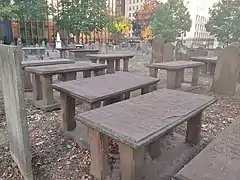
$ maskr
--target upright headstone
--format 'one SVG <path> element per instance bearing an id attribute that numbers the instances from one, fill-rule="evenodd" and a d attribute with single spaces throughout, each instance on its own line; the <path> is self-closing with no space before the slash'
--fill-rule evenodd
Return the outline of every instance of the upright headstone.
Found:
<path id="1" fill-rule="evenodd" d="M 223 49 L 221 47 L 217 47 L 214 51 L 214 56 L 219 56 L 221 53 Z"/>
<path id="2" fill-rule="evenodd" d="M 240 62 L 240 52 L 238 47 L 234 46 L 229 46 L 224 49 L 223 50 L 221 54 L 219 55 L 216 66 L 215 71 L 212 87 L 213 92 L 223 94 L 232 94 L 236 92 L 236 85 L 239 74 Z"/>
<path id="3" fill-rule="evenodd" d="M 0 73 L 1 71 L 3 89 L 5 110 L 6 118 L 8 133 L 8 137 L 10 148 L 10 152 L 13 159 L 16 163 L 18 165 L 19 169 L 23 176 L 27 180 L 32 180 L 33 178 L 31 160 L 31 156 L 29 143 L 27 117 L 25 108 L 24 93 L 24 86 L 22 78 L 23 76 L 23 72 L 21 67 L 22 57 L 23 57 L 21 47 L 13 46 L 0 45 Z"/>
<path id="4" fill-rule="evenodd" d="M 164 42 L 164 38 L 163 40 L 160 36 L 156 36 L 153 40 L 152 45 L 152 58 L 150 63 L 156 63 L 163 62 L 163 56 Z"/>
<path id="5" fill-rule="evenodd" d="M 102 43 L 100 46 L 100 53 L 103 54 L 107 54 L 107 47 L 105 43 Z"/>
<path id="6" fill-rule="evenodd" d="M 174 45 L 173 47 L 172 43 L 168 43 L 164 44 L 163 59 L 164 62 L 168 62 L 173 61 L 173 57 Z"/>
<path id="7" fill-rule="evenodd" d="M 61 41 L 59 32 L 57 32 L 57 36 L 55 44 L 56 49 L 58 49 L 62 48 L 62 41 Z"/>
<path id="8" fill-rule="evenodd" d="M 45 47 L 46 45 L 45 41 L 43 39 L 42 43 L 42 47 Z"/>
<path id="9" fill-rule="evenodd" d="M 99 50 L 100 50 L 100 43 L 99 42 L 95 42 L 94 47 L 94 49 Z"/>
<path id="10" fill-rule="evenodd" d="M 175 52 L 175 57 L 177 61 L 179 60 L 188 61 L 189 59 L 189 51 L 187 47 L 182 43 L 183 42 L 179 40 L 176 45 Z"/>
<path id="11" fill-rule="evenodd" d="M 145 41 L 141 41 L 140 44 L 140 49 L 144 52 L 142 53 L 148 54 L 149 52 L 149 47 L 148 40 L 143 40 Z"/>
<path id="12" fill-rule="evenodd" d="M 22 41 L 20 37 L 18 37 L 17 40 L 17 45 L 20 46 L 22 45 Z"/>

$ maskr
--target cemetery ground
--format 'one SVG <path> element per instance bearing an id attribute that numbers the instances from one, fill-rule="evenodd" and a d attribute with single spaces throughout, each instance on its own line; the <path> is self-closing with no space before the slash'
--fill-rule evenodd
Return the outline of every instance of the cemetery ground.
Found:
<path id="1" fill-rule="evenodd" d="M 66 179 L 83 180 L 94 179 L 89 175 L 90 159 L 89 151 L 77 145 L 76 143 L 61 136 L 59 132 L 59 128 L 61 123 L 61 116 L 60 111 L 46 112 L 48 113 L 36 109 L 26 102 L 27 108 L 26 106 L 29 129 L 29 133 L 32 155 L 33 171 L 35 179 L 43 180 L 54 179 Z M 189 92 L 216 96 L 219 98 L 218 102 L 207 108 L 204 112 L 202 128 L 202 134 L 207 143 L 208 142 L 215 137 L 235 120 L 240 112 L 240 90 L 235 94 L 231 96 L 223 96 L 215 95 L 210 91 L 212 78 L 211 76 L 201 74 L 200 79 L 200 83 L 202 86 Z M 6 124 L 4 120 L 5 116 L 2 116 L 0 122 L 0 180 L 11 179 L 21 180 L 21 175 L 16 165 L 13 161 L 10 154 L 5 131 L 6 127 Z M 148 75 L 148 69 L 144 64 L 150 61 L 150 55 L 137 54 L 130 62 L 130 72 L 140 74 Z M 113 164 L 118 157 L 118 148 L 115 142 L 111 142 L 109 158 L 109 163 Z M 160 74 L 160 82 L 159 87 L 165 84 L 166 74 L 163 70 Z M 183 134 L 184 134 L 186 129 L 186 123 L 175 130 Z M 83 112 L 85 108 L 83 104 L 78 106 L 77 107 L 77 112 Z M 191 70 L 186 73 L 186 80 L 190 74 L 191 76 Z"/>

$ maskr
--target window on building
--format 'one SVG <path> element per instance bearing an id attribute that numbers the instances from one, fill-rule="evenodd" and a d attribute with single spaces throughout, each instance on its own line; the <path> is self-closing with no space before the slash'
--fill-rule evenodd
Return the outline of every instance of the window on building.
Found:
<path id="1" fill-rule="evenodd" d="M 131 13 L 129 13 L 129 17 L 131 17 Z"/>
<path id="2" fill-rule="evenodd" d="M 138 11 L 139 8 L 137 4 L 136 8 Z"/>
<path id="3" fill-rule="evenodd" d="M 131 4 L 131 0 L 129 0 L 129 4 Z"/>
<path id="4" fill-rule="evenodd" d="M 135 10 L 135 6 L 133 6 L 133 10 Z"/>
<path id="5" fill-rule="evenodd" d="M 135 0 L 133 0 L 133 3 L 135 3 Z"/>
<path id="6" fill-rule="evenodd" d="M 129 6 L 129 11 L 131 11 L 131 6 Z"/>
<path id="7" fill-rule="evenodd" d="M 140 0 L 137 0 L 137 4 L 139 1 Z"/>

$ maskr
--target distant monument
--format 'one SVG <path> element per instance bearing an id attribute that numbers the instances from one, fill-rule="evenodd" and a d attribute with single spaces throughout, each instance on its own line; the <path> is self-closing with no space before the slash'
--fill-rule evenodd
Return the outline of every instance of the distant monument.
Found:
<path id="1" fill-rule="evenodd" d="M 57 38 L 55 44 L 56 49 L 58 49 L 62 48 L 62 42 L 61 41 L 59 32 L 57 32 Z"/>

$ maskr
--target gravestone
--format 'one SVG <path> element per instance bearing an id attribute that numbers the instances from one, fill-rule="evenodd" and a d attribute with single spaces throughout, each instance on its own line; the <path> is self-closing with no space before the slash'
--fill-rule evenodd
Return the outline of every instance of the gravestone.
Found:
<path id="1" fill-rule="evenodd" d="M 145 41 L 141 41 L 140 44 L 140 49 L 144 52 L 142 53 L 148 54 L 149 52 L 149 47 L 148 40 L 143 40 Z"/>
<path id="2" fill-rule="evenodd" d="M 158 63 L 163 62 L 163 55 L 164 43 L 164 39 L 162 38 L 159 35 L 157 36 L 153 39 L 152 46 L 152 58 L 150 63 Z"/>
<path id="3" fill-rule="evenodd" d="M 107 47 L 105 43 L 102 43 L 100 46 L 100 53 L 103 54 L 107 54 Z"/>
<path id="4" fill-rule="evenodd" d="M 223 49 L 221 47 L 217 47 L 214 51 L 214 56 L 219 56 L 221 53 Z"/>
<path id="5" fill-rule="evenodd" d="M 215 71 L 214 77 L 212 85 L 212 89 L 215 93 L 226 94 L 231 94 L 236 92 L 236 85 L 239 74 L 240 62 L 240 53 L 239 49 L 235 46 L 229 46 L 224 49 L 218 58 L 216 66 Z"/>
<path id="6" fill-rule="evenodd" d="M 189 51 L 187 47 L 182 43 L 183 42 L 179 40 L 179 42 L 178 40 L 176 45 L 175 52 L 175 57 L 178 62 L 178 60 L 189 61 Z"/>
<path id="7" fill-rule="evenodd" d="M 94 47 L 95 50 L 100 50 L 100 43 L 99 42 L 95 42 Z"/>
<path id="8" fill-rule="evenodd" d="M 2 86 L 4 97 L 4 101 L 6 118 L 8 133 L 8 137 L 10 149 L 11 156 L 17 165 L 25 180 L 32 180 L 33 178 L 31 162 L 31 156 L 28 135 L 28 130 L 27 117 L 25 108 L 24 93 L 24 86 L 22 78 L 23 76 L 23 72 L 21 67 L 22 57 L 23 57 L 21 47 L 16 46 L 12 46 L 0 45 L 0 70 L 2 78 Z"/>
<path id="9" fill-rule="evenodd" d="M 168 62 L 173 61 L 173 57 L 174 45 L 173 47 L 172 43 L 168 43 L 164 44 L 163 59 L 164 62 Z"/>

